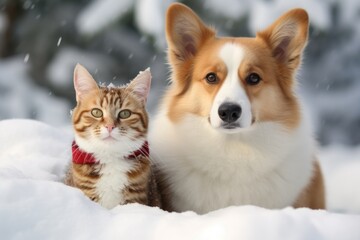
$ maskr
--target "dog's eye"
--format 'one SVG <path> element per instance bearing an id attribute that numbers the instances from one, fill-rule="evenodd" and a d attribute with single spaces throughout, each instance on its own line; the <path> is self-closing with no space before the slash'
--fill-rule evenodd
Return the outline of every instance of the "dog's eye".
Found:
<path id="1" fill-rule="evenodd" d="M 248 75 L 245 80 L 246 80 L 246 83 L 250 85 L 256 85 L 260 83 L 261 79 L 259 75 L 255 73 L 252 73 Z"/>
<path id="2" fill-rule="evenodd" d="M 216 84 L 218 81 L 217 75 L 215 73 L 211 72 L 212 73 L 208 73 L 206 76 L 206 81 L 210 84 Z"/>

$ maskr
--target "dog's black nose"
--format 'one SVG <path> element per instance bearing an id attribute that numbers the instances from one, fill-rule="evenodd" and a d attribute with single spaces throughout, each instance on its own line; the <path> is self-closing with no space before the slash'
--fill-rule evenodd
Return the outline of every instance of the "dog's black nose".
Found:
<path id="1" fill-rule="evenodd" d="M 235 122 L 238 118 L 239 120 L 242 110 L 240 106 L 240 105 L 228 102 L 226 103 L 221 104 L 218 110 L 218 114 L 219 116 L 224 122 L 231 123 Z"/>

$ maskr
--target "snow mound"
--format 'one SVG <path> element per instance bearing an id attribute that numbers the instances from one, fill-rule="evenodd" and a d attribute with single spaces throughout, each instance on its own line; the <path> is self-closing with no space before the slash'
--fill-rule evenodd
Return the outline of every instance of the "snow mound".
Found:
<path id="1" fill-rule="evenodd" d="M 269 210 L 252 206 L 230 207 L 209 213 L 205 215 L 198 215 L 192 212 L 176 213 L 169 213 L 156 208 L 133 204 L 121 206 L 108 210 L 89 200 L 80 190 L 66 186 L 60 182 L 64 176 L 65 169 L 69 162 L 71 141 L 73 137 L 70 133 L 33 120 L 5 120 L 0 122 L 0 227 L 1 239 L 142 239 L 208 239 L 349 239 L 360 240 L 360 215 L 335 213 L 319 210 L 285 208 L 281 210 Z M 329 173 L 337 168 L 331 169 L 327 167 Z"/>
<path id="2" fill-rule="evenodd" d="M 64 131 L 34 120 L 19 120 L 6 120 L 0 121 L 0 130 L 1 134 L 0 141 L 0 177 L 32 179 L 44 180 L 59 181 L 64 177 L 65 168 L 69 162 L 71 153 L 70 149 L 72 136 Z"/>

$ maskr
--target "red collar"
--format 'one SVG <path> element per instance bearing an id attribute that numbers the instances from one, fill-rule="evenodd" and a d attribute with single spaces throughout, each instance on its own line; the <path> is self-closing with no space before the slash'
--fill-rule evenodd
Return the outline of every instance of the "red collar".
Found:
<path id="1" fill-rule="evenodd" d="M 93 164 L 98 163 L 98 160 L 91 153 L 87 153 L 81 150 L 74 140 L 72 146 L 72 162 L 76 164 Z M 125 158 L 132 159 L 134 159 L 140 156 L 144 156 L 147 157 L 149 156 L 149 146 L 147 141 L 145 141 L 141 148 L 135 151 Z"/>

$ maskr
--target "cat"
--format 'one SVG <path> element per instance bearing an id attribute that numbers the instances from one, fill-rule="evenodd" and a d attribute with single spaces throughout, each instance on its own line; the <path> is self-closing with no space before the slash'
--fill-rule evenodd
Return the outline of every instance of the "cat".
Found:
<path id="1" fill-rule="evenodd" d="M 65 181 L 67 185 L 78 188 L 92 200 L 109 209 L 119 205 L 130 203 L 138 203 L 151 206 L 161 206 L 149 157 L 149 149 L 147 141 L 148 115 L 145 107 L 151 83 L 151 74 L 149 69 L 139 73 L 137 77 L 126 86 L 116 87 L 112 84 L 108 86 L 99 86 L 87 70 L 78 63 L 75 68 L 73 78 L 77 104 L 72 113 L 72 120 L 75 138 L 72 147 L 72 162 L 69 167 Z"/>

